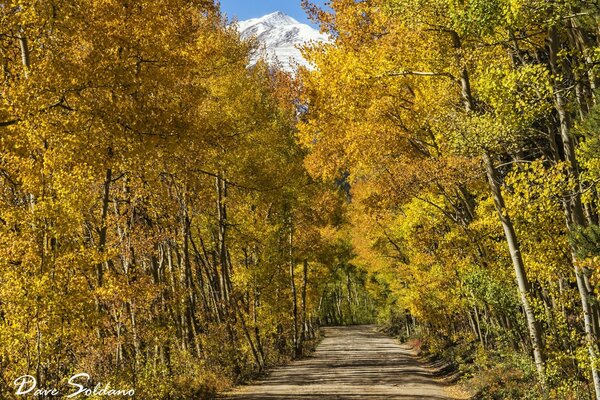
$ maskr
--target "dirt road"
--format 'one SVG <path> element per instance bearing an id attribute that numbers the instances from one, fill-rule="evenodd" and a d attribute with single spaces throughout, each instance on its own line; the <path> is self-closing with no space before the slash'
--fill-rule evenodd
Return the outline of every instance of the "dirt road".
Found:
<path id="1" fill-rule="evenodd" d="M 374 326 L 356 326 L 352 327 L 336 327 L 323 329 L 324 338 L 311 357 L 293 362 L 287 366 L 274 369 L 268 377 L 251 385 L 244 386 L 223 397 L 230 400 L 255 399 L 269 399 L 288 400 L 311 399 L 335 400 L 348 399 L 383 400 L 406 400 L 410 399 L 445 400 L 454 398 L 447 394 L 446 386 L 434 378 L 434 373 L 413 356 L 407 346 L 398 344 L 395 340 L 377 332 Z"/>

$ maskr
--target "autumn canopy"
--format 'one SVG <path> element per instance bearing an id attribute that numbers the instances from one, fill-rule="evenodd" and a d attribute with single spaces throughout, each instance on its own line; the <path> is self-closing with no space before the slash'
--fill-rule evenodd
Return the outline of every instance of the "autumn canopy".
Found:
<path id="1" fill-rule="evenodd" d="M 247 67 L 259 43 L 243 39 L 212 1 L 53 0 L 0 2 L 0 399 L 16 399 L 14 379 L 28 373 L 43 387 L 64 387 L 66 377 L 84 371 L 97 382 L 110 382 L 116 387 L 133 387 L 142 400 L 207 398 L 272 366 L 309 353 L 319 339 L 319 326 L 376 322 L 390 333 L 419 346 L 424 353 L 442 358 L 483 399 L 600 399 L 599 213 L 600 151 L 600 6 L 584 0 L 334 0 L 324 11 L 306 2 L 304 6 L 332 42 L 308 44 L 302 51 L 314 67 L 291 75 L 263 62 Z"/>

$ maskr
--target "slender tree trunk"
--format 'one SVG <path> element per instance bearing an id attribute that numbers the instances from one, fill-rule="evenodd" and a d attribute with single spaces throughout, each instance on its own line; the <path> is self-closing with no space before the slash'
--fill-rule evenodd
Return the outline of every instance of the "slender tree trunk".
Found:
<path id="1" fill-rule="evenodd" d="M 586 225 L 581 198 L 581 192 L 579 174 L 579 168 L 575 153 L 575 144 L 570 129 L 571 121 L 566 107 L 567 101 L 563 94 L 561 88 L 555 88 L 555 106 L 560 122 L 560 135 L 563 146 L 564 156 L 567 163 L 568 175 L 576 184 L 576 188 L 570 193 L 569 198 L 563 202 L 568 229 L 573 231 Z M 597 302 L 589 278 L 589 272 L 584 267 L 580 267 L 575 253 L 576 249 L 572 246 L 571 251 L 578 289 L 580 296 L 591 368 L 592 379 L 594 384 L 596 399 L 600 399 L 600 373 L 597 367 L 598 358 L 597 331 L 596 327 L 598 323 L 596 319 L 597 312 L 595 304 Z M 551 27 L 549 33 L 549 60 L 552 71 L 556 77 L 560 76 L 561 68 L 558 62 L 558 54 L 560 50 L 560 41 L 556 27 Z M 561 69 L 567 70 L 568 66 Z"/>
<path id="2" fill-rule="evenodd" d="M 531 291 L 531 287 L 527 277 L 516 234 L 511 220 L 506 209 L 494 165 L 488 153 L 484 153 L 484 159 L 488 180 L 498 215 L 504 231 L 516 276 L 522 306 L 523 306 L 532 345 L 533 353 L 537 371 L 542 383 L 545 383 L 544 362 L 543 349 L 541 333 L 541 329 L 530 304 Z"/>
<path id="3" fill-rule="evenodd" d="M 336 325 L 340 325 L 344 323 L 344 316 L 342 307 L 343 295 L 342 293 L 341 284 L 336 288 L 335 293 L 336 302 L 336 307 L 339 317 L 340 318 L 336 321 Z"/>
<path id="4" fill-rule="evenodd" d="M 138 329 L 136 315 L 134 307 L 131 302 L 127 302 L 126 307 L 130 317 L 132 338 L 134 347 L 134 361 L 136 369 L 139 365 L 141 356 L 141 350 L 138 332 Z"/>
<path id="5" fill-rule="evenodd" d="M 346 270 L 346 275 L 347 297 L 349 309 L 350 324 L 354 324 L 355 322 L 355 307 L 353 307 L 352 295 L 351 286 L 351 281 L 350 272 Z"/>
<path id="6" fill-rule="evenodd" d="M 541 329 L 540 325 L 536 320 L 534 312 L 529 302 L 530 288 L 519 246 L 519 242 L 511 220 L 506 209 L 499 182 L 493 162 L 489 153 L 485 151 L 482 158 L 485 166 L 489 185 L 499 218 L 503 228 L 514 268 L 518 286 L 521 301 L 526 317 L 528 330 L 532 345 L 534 360 L 540 382 L 545 388 L 545 373 L 543 347 Z M 469 73 L 466 67 L 461 67 L 460 79 L 465 110 L 470 113 L 475 111 L 475 102 L 472 95 Z M 462 48 L 460 37 L 456 32 L 451 32 L 454 47 L 458 50 Z M 458 62 L 462 63 L 460 56 Z"/>
<path id="7" fill-rule="evenodd" d="M 21 53 L 21 58 L 22 64 L 24 68 L 24 74 L 25 78 L 28 78 L 30 65 L 30 56 L 28 44 L 28 39 L 22 34 L 18 37 Z"/>
<path id="8" fill-rule="evenodd" d="M 293 231 L 292 218 L 290 215 L 289 220 L 289 233 L 288 237 L 289 241 L 288 243 L 289 247 L 289 268 L 290 284 L 292 295 L 292 307 L 293 327 L 292 325 L 294 355 L 296 356 L 299 355 L 298 324 L 298 315 L 297 292 L 295 280 L 295 265 L 293 254 Z"/>
<path id="9" fill-rule="evenodd" d="M 106 246 L 107 238 L 107 220 L 109 204 L 110 188 L 112 180 L 112 171 L 109 167 L 106 171 L 105 180 L 103 186 L 103 194 L 101 216 L 100 220 L 99 239 L 97 248 L 99 254 L 103 255 Z M 104 262 L 101 261 L 96 264 L 96 284 L 98 288 L 103 287 L 104 275 Z M 103 310 L 102 304 L 98 298 L 96 298 L 96 309 L 99 315 Z M 102 333 L 100 323 L 96 329 L 96 334 L 99 339 L 102 337 Z M 113 152 L 109 149 L 109 155 Z"/>
<path id="10" fill-rule="evenodd" d="M 480 316 L 478 310 L 476 306 L 472 307 L 474 308 L 475 324 L 477 332 L 477 337 L 478 335 L 481 344 L 484 349 L 486 348 L 486 343 L 485 343 L 481 328 Z"/>
<path id="11" fill-rule="evenodd" d="M 262 360 L 263 367 L 265 363 L 265 355 L 262 342 L 261 337 L 260 331 L 258 323 L 258 317 L 259 297 L 258 293 L 254 293 L 252 313 L 254 328 L 254 334 L 258 351 L 260 355 L 260 359 Z"/>
<path id="12" fill-rule="evenodd" d="M 307 339 L 308 328 L 307 313 L 307 294 L 308 272 L 308 261 L 306 258 L 303 263 L 303 276 L 301 293 L 302 301 L 302 307 L 301 312 L 302 322 L 301 343 Z"/>
<path id="13" fill-rule="evenodd" d="M 107 238 L 107 220 L 109 201 L 110 188 L 112 180 L 112 171 L 109 167 L 106 171 L 105 180 L 103 186 L 103 192 L 102 207 L 100 225 L 98 248 L 99 253 L 103 253 L 105 249 Z M 103 261 L 96 264 L 96 270 L 97 286 L 99 287 L 103 286 Z"/>
<path id="14" fill-rule="evenodd" d="M 246 338 L 250 347 L 257 367 L 259 371 L 262 371 L 264 367 L 264 361 L 261 356 L 261 355 L 252 339 L 251 335 L 244 318 L 243 311 L 238 307 L 236 307 L 242 326 L 243 331 Z"/>
<path id="15" fill-rule="evenodd" d="M 221 269 L 219 278 L 220 286 L 220 292 L 222 296 L 222 300 L 226 303 L 229 301 L 231 289 L 230 270 L 227 246 L 227 230 L 228 226 L 226 201 L 227 195 L 227 185 L 224 176 L 224 172 L 221 172 L 219 176 L 216 178 L 217 204 L 218 230 L 217 244 L 219 265 Z"/>

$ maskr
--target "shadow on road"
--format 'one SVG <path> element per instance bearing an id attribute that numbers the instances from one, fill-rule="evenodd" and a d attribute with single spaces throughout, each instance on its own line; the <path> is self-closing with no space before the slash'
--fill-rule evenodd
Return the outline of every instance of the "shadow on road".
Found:
<path id="1" fill-rule="evenodd" d="M 340 399 L 391 400 L 423 399 L 428 400 L 445 400 L 452 399 L 445 392 L 446 385 L 435 378 L 435 373 L 424 366 L 411 352 L 409 347 L 398 344 L 395 340 L 377 332 L 374 326 L 323 327 L 324 338 L 311 357 L 293 362 L 289 365 L 275 369 L 269 376 L 251 385 L 241 387 L 232 393 L 224 394 L 221 398 L 230 400 L 255 399 L 277 399 L 284 400 L 311 399 L 336 400 Z"/>

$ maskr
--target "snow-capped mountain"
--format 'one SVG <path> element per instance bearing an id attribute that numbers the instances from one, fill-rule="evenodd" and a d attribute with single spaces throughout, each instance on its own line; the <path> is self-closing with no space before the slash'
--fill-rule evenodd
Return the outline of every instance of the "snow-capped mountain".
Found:
<path id="1" fill-rule="evenodd" d="M 293 73 L 296 69 L 296 65 L 309 66 L 308 62 L 303 58 L 300 51 L 297 46 L 313 41 L 320 42 L 329 41 L 328 37 L 310 26 L 299 22 L 293 18 L 281 12 L 275 12 L 261 17 L 238 22 L 238 28 L 241 35 L 242 39 L 248 39 L 255 36 L 261 45 L 261 49 L 253 56 L 251 64 L 254 64 L 260 57 L 265 57 L 268 62 L 272 64 L 280 64 L 284 70 Z"/>

